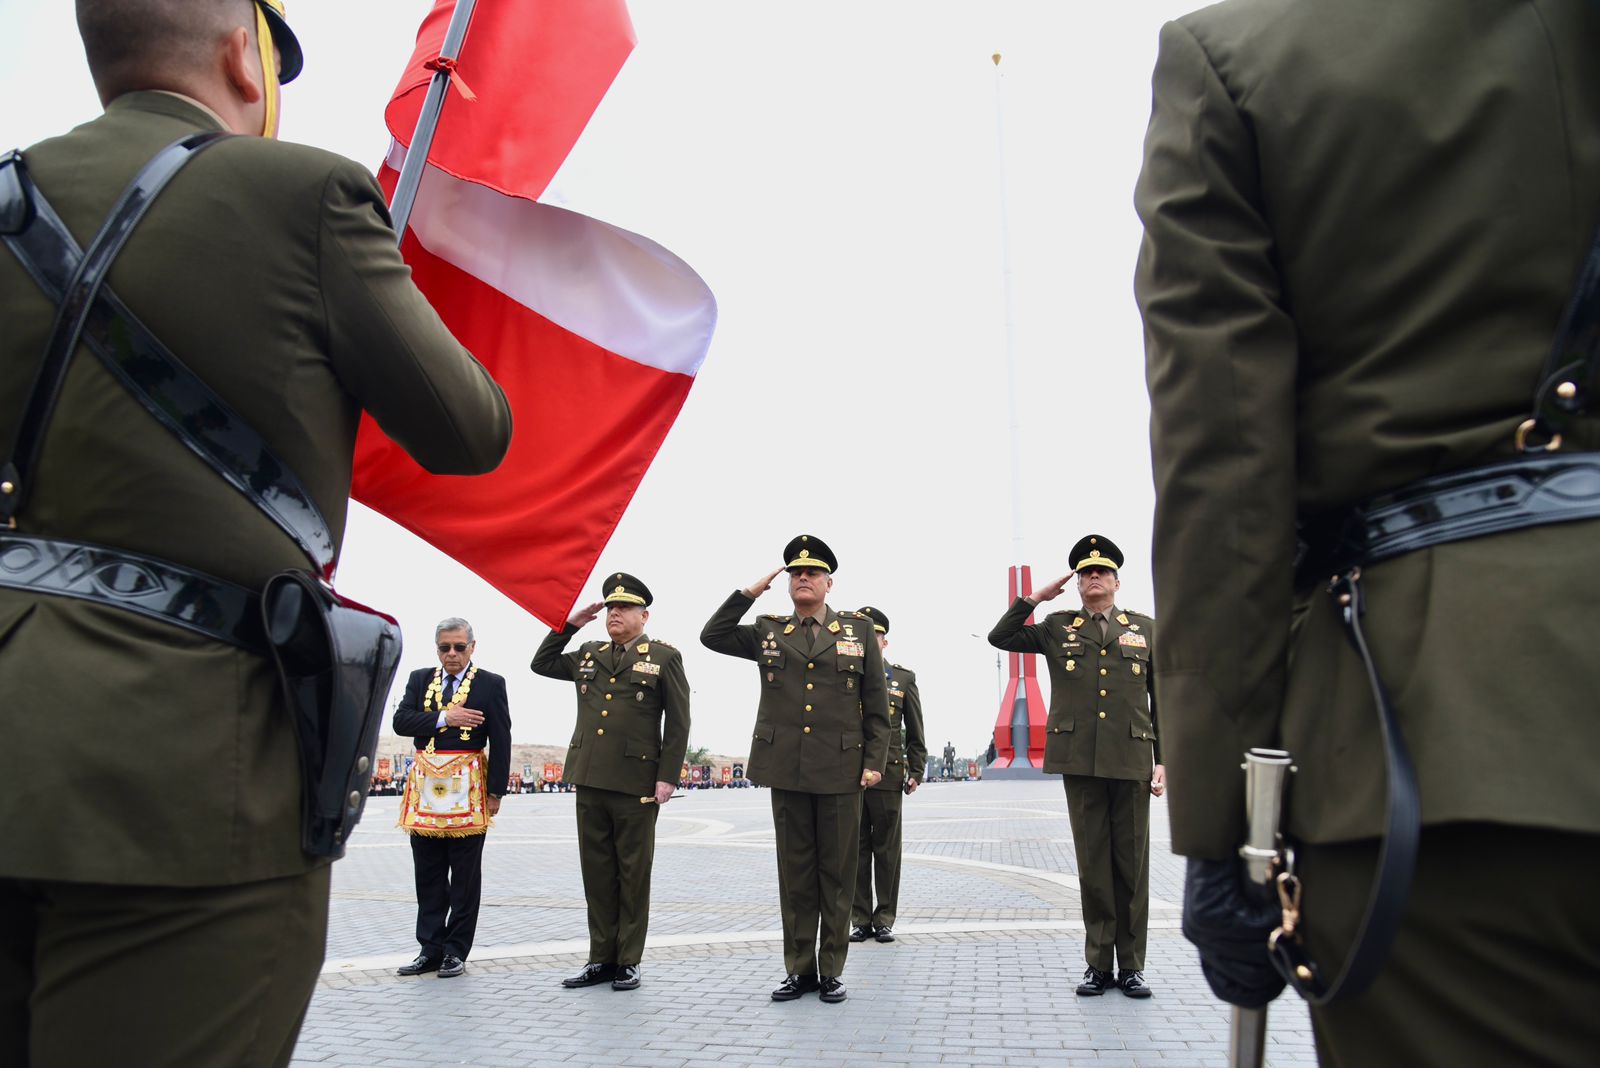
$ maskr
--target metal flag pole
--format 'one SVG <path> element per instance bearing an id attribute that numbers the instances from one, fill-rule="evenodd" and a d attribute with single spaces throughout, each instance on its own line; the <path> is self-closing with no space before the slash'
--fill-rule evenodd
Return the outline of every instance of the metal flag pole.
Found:
<path id="1" fill-rule="evenodd" d="M 1269 895 L 1274 862 L 1279 856 L 1278 834 L 1284 791 L 1291 768 L 1291 755 L 1283 750 L 1253 748 L 1245 753 L 1247 840 L 1240 850 L 1249 883 L 1263 896 Z M 1265 1062 L 1265 1042 L 1268 1008 L 1245 1008 L 1234 1006 L 1230 1022 L 1230 1068 L 1262 1068 Z"/>
<path id="2" fill-rule="evenodd" d="M 398 243 L 405 234 L 442 109 L 447 88 L 451 79 L 451 68 L 458 57 L 475 7 L 476 0 L 457 0 L 440 50 L 439 61 L 435 68 L 396 187 L 390 209 Z"/>
<path id="3" fill-rule="evenodd" d="M 995 71 L 996 142 L 998 165 L 1001 257 L 1010 444 L 1012 540 L 1013 565 L 1008 569 L 1008 604 L 1031 593 L 1031 571 L 1023 562 L 1022 471 L 1014 313 L 1014 295 L 1010 245 L 1006 155 L 1005 151 L 1002 55 L 997 52 L 991 56 Z M 994 743 L 997 767 L 1031 767 L 1031 722 L 1034 711 L 1043 709 L 1031 655 L 1012 652 L 1009 656 L 1009 681 L 996 720 Z"/>

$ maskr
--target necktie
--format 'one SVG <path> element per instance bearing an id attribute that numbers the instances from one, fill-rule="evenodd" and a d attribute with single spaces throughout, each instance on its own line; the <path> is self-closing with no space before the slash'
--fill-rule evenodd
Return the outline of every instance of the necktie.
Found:
<path id="1" fill-rule="evenodd" d="M 456 689 L 456 678 L 453 676 L 446 676 L 445 685 L 442 698 L 442 708 L 447 708 L 453 699 Z"/>
<path id="2" fill-rule="evenodd" d="M 818 631 L 817 621 L 813 617 L 808 617 L 803 620 L 803 633 L 806 639 L 808 650 L 815 650 Z"/>
<path id="3" fill-rule="evenodd" d="M 1100 634 L 1103 640 L 1108 632 L 1108 622 L 1104 613 L 1096 612 L 1092 618 L 1099 623 Z"/>

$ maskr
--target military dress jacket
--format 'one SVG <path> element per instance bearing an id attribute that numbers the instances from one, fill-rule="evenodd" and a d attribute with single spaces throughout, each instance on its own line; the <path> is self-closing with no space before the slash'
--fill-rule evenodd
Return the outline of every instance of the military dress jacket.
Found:
<path id="1" fill-rule="evenodd" d="M 438 473 L 471 474 L 495 468 L 509 444 L 512 417 L 500 388 L 450 333 L 413 283 L 395 244 L 382 193 L 366 167 L 320 149 L 243 135 L 211 146 L 172 180 L 133 235 L 109 275 L 108 287 L 294 469 L 328 521 L 336 546 L 343 538 L 356 430 L 363 409 L 423 467 Z M 216 885 L 293 875 L 317 864 L 300 851 L 300 758 L 272 660 L 115 607 L 0 587 L 0 678 L 32 681 L 49 698 L 7 719 L 9 752 L 29 755 L 26 789 L 0 791 L 0 822 L 8 837 L 0 877 L 156 885 Z M 82 345 L 73 359 L 18 521 L 18 532 L 95 543 L 169 560 L 258 591 L 274 572 L 308 565 L 292 540 L 159 423 Z M 193 104 L 164 92 L 135 92 L 116 98 L 101 117 L 23 153 L 31 175 L 80 243 L 87 244 L 127 182 L 162 146 L 217 123 Z M 56 311 L 8 249 L 0 248 L 0 446 L 9 450 Z"/>
<path id="2" fill-rule="evenodd" d="M 691 722 L 690 693 L 681 653 L 674 647 L 642 634 L 624 645 L 609 641 L 590 641 L 570 653 L 563 650 L 578 628 L 570 625 L 545 637 L 530 664 L 536 674 L 574 683 L 577 697 L 577 718 L 563 769 L 564 782 L 641 796 L 653 796 L 657 782 L 677 783 L 688 743 Z"/>
<path id="3" fill-rule="evenodd" d="M 920 695 L 915 672 L 898 664 L 887 664 L 886 669 L 890 725 L 888 750 L 883 778 L 869 789 L 888 790 L 904 790 L 908 776 L 922 782 L 925 773 L 926 745 Z"/>
<path id="4" fill-rule="evenodd" d="M 397 735 L 412 737 L 416 749 L 425 749 L 431 743 L 436 751 L 474 751 L 488 749 L 486 789 L 490 795 L 504 796 L 508 785 L 511 754 L 510 719 L 508 697 L 504 677 L 479 668 L 473 676 L 470 690 L 463 702 L 464 706 L 482 713 L 485 721 L 476 728 L 462 728 L 438 724 L 439 711 L 424 709 L 424 699 L 436 669 L 423 667 L 410 673 L 400 702 L 393 716 L 393 729 Z"/>
<path id="5" fill-rule="evenodd" d="M 1053 773 L 1149 781 L 1155 764 L 1162 762 L 1157 729 L 1152 653 L 1155 645 L 1155 621 L 1149 616 L 1113 607 L 1107 610 L 1107 630 L 1104 638 L 1086 610 L 1054 612 L 1035 625 L 1023 622 L 1038 606 L 1019 597 L 987 636 L 992 646 L 1012 652 L 1041 654 L 1049 670 L 1051 685 L 1044 770 Z"/>
<path id="6" fill-rule="evenodd" d="M 1346 0 L 1342 3 L 1236 0 L 1195 12 L 1162 29 L 1137 207 L 1146 228 L 1134 283 L 1145 324 L 1156 504 L 1152 564 L 1164 635 L 1157 656 L 1174 850 L 1192 856 L 1230 857 L 1245 835 L 1241 754 L 1252 745 L 1288 748 L 1298 767 L 1286 818 L 1295 836 L 1319 844 L 1380 835 L 1386 794 L 1383 749 L 1368 684 L 1323 585 L 1293 589 L 1297 524 L 1322 525 L 1337 510 L 1424 477 L 1508 458 L 1600 214 L 1600 4 L 1562 0 Z M 1424 823 L 1477 820 L 1599 832 L 1600 658 L 1593 655 L 1597 523 L 1558 524 L 1434 547 L 1364 568 L 1365 625 L 1418 773 Z M 1562 451 L 1600 449 L 1600 424 L 1590 417 L 1568 432 Z"/>
<path id="7" fill-rule="evenodd" d="M 756 662 L 761 690 L 747 771 L 749 780 L 770 788 L 824 794 L 859 792 L 861 777 L 866 769 L 884 772 L 890 735 L 887 688 L 882 657 L 870 616 L 828 609 L 816 648 L 807 648 L 799 620 L 792 616 L 760 615 L 752 625 L 737 622 L 755 601 L 741 590 L 735 590 L 707 623 L 700 637 L 707 649 Z"/>

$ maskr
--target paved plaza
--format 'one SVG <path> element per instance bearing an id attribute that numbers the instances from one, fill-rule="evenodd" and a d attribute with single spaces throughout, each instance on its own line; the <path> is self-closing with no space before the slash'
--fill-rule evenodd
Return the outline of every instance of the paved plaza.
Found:
<path id="1" fill-rule="evenodd" d="M 661 812 L 643 985 L 633 992 L 559 987 L 586 960 L 587 936 L 571 794 L 508 796 L 484 852 L 484 906 L 467 974 L 457 979 L 397 978 L 392 970 L 415 955 L 411 856 L 404 834 L 393 828 L 398 800 L 374 797 L 347 857 L 335 866 L 327 962 L 296 1051 L 295 1065 L 608 1065 L 613 1066 L 914 1064 L 1188 1066 L 1227 1064 L 1228 1008 L 1211 997 L 1179 924 L 1183 862 L 1170 854 L 1165 801 L 1152 803 L 1151 921 L 1146 973 L 1155 997 L 1135 1002 L 1115 990 L 1100 998 L 1078 998 L 1072 992 L 1085 966 L 1073 851 L 1060 778 L 1039 782 L 931 783 L 907 800 L 902 888 L 895 944 L 855 944 L 845 973 L 850 1000 L 831 1006 L 811 995 L 793 1003 L 773 1003 L 767 994 L 784 977 L 769 794 L 755 789 L 682 792 Z M 1299 1000 L 1287 994 L 1272 1005 L 1267 1063 L 1281 1066 L 1314 1064 L 1308 1015 Z"/>

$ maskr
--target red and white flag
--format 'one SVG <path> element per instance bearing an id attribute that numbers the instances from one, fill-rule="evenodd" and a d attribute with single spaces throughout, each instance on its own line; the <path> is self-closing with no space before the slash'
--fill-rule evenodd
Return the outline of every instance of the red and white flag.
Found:
<path id="1" fill-rule="evenodd" d="M 482 362 L 505 391 L 513 411 L 514 435 L 507 458 L 493 474 L 469 478 L 429 475 L 365 417 L 358 438 L 352 496 L 446 552 L 549 625 L 561 626 L 679 411 L 710 344 L 716 320 L 715 300 L 703 280 L 682 260 L 647 238 L 539 200 L 630 53 L 635 40 L 624 0 L 492 0 L 476 6 L 401 249 L 417 283 L 457 338 Z M 385 115 L 394 143 L 378 177 L 391 197 L 455 1 L 437 0 Z"/>

